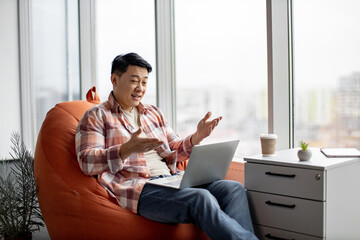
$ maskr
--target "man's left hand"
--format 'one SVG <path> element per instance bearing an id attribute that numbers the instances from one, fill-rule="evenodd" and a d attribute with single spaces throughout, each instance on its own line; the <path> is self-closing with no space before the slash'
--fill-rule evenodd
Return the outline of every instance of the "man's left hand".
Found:
<path id="1" fill-rule="evenodd" d="M 222 117 L 220 117 L 216 118 L 211 121 L 208 121 L 211 116 L 211 112 L 208 112 L 203 119 L 200 120 L 197 126 L 197 131 L 193 134 L 191 138 L 191 142 L 193 145 L 197 145 L 201 143 L 200 142 L 211 134 L 213 130 L 218 124 Z"/>

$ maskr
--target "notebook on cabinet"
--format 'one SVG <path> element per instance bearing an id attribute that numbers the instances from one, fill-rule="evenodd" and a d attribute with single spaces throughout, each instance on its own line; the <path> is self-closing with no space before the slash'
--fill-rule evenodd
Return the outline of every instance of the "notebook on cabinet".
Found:
<path id="1" fill-rule="evenodd" d="M 330 158 L 337 157 L 360 157 L 360 152 L 358 149 L 354 148 L 321 148 L 320 150 L 325 156 Z"/>

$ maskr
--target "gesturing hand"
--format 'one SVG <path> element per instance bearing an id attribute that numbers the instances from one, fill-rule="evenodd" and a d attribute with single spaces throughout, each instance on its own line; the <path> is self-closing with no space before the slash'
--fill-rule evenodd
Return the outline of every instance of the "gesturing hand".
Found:
<path id="1" fill-rule="evenodd" d="M 142 132 L 142 128 L 140 126 L 139 130 L 134 133 L 133 134 L 129 141 L 125 143 L 121 146 L 120 153 L 121 158 L 124 159 L 126 158 L 133 153 L 137 153 L 146 152 L 156 148 L 164 143 L 160 140 L 156 138 L 146 138 L 140 137 L 140 136 Z"/>
<path id="2" fill-rule="evenodd" d="M 220 117 L 216 118 L 211 121 L 207 121 L 211 116 L 211 112 L 208 112 L 203 119 L 200 120 L 197 126 L 197 130 L 192 136 L 191 141 L 193 145 L 196 145 L 200 143 L 200 142 L 211 134 L 213 130 L 218 124 L 222 117 Z"/>

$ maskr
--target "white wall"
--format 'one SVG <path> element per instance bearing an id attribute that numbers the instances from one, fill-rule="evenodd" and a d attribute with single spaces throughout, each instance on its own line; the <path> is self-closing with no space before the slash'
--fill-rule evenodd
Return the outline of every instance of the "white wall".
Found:
<path id="1" fill-rule="evenodd" d="M 10 150 L 10 136 L 13 131 L 21 132 L 20 104 L 19 89 L 20 91 L 19 60 L 19 43 L 18 22 L 18 0 L 1 0 L 0 3 L 0 77 L 0 123 L 0 159 L 8 158 Z"/>

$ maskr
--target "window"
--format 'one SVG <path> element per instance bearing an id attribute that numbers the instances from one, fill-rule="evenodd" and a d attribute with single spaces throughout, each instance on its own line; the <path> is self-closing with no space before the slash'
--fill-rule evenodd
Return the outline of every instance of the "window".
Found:
<path id="1" fill-rule="evenodd" d="M 213 113 L 212 117 L 223 116 L 223 119 L 210 137 L 203 142 L 207 143 L 235 139 L 241 139 L 237 152 L 237 156 L 249 155 L 260 152 L 259 135 L 268 131 L 267 116 L 267 59 L 266 36 L 266 0 L 253 1 L 211 0 L 175 0 L 175 20 L 176 92 L 176 109 L 177 131 L 182 138 L 196 131 L 196 126 L 199 120 L 209 111 Z"/>
<path id="2" fill-rule="evenodd" d="M 153 72 L 149 76 L 149 80 L 147 88 L 147 92 L 142 102 L 156 105 L 156 76 L 155 53 L 155 25 L 154 2 L 146 0 L 136 0 L 132 1 L 122 0 L 97 0 L 95 3 L 95 34 L 96 68 L 96 85 L 101 101 L 106 101 L 111 90 L 112 86 L 110 79 L 111 71 L 111 65 L 112 61 L 117 55 L 132 52 L 136 52 L 151 64 L 153 68 Z"/>
<path id="3" fill-rule="evenodd" d="M 312 147 L 355 147 L 360 148 L 360 47 L 360 14 L 360 2 L 355 0 L 338 1 L 332 0 L 295 0 L 293 10 L 294 28 L 294 95 L 295 99 L 294 120 L 294 131 L 295 145 L 302 140 L 308 141 Z"/>
<path id="4" fill-rule="evenodd" d="M 80 99 L 80 88 L 79 51 L 83 59 L 82 64 L 91 69 L 91 78 L 83 77 L 81 93 L 93 83 L 94 75 L 101 100 L 105 101 L 112 88 L 110 77 L 111 62 L 116 55 L 135 51 L 149 61 L 153 68 L 144 102 L 160 106 L 167 114 L 178 133 L 183 137 L 195 131 L 196 125 L 207 111 L 213 111 L 213 117 L 221 115 L 224 119 L 210 138 L 205 143 L 234 139 L 241 140 L 237 155 L 249 155 L 260 152 L 259 135 L 269 130 L 281 135 L 279 141 L 290 139 L 280 146 L 287 148 L 303 139 L 315 147 L 360 147 L 360 68 L 360 44 L 360 25 L 360 1 L 314 0 L 275 1 L 257 0 L 179 0 L 159 1 L 135 0 L 99 0 L 89 1 L 67 0 L 18 1 L 19 11 L 20 67 L 13 63 L 14 69 L 20 69 L 20 87 L 14 83 L 9 87 L 11 96 L 16 96 L 15 91 L 20 88 L 20 102 L 13 101 L 14 105 L 22 104 L 21 122 L 14 122 L 15 129 L 19 124 L 26 139 L 32 138 L 32 146 L 35 145 L 36 136 L 47 111 L 60 101 Z M 88 14 L 91 21 L 89 31 L 79 31 L 79 12 Z M 288 47 L 288 7 L 293 2 L 292 31 L 293 48 Z M 267 46 L 266 14 L 271 17 L 272 22 L 269 34 L 272 45 Z M 267 47 L 274 56 L 268 56 L 272 74 L 269 78 L 271 86 L 267 87 Z M 81 42 L 81 50 L 79 46 L 79 34 L 91 44 Z M 88 18 L 80 18 L 82 24 L 90 22 Z M 272 102 L 268 102 L 268 88 L 273 95 L 269 95 Z M 162 93 L 169 93 L 156 96 L 156 89 Z M 82 69 L 81 76 L 85 76 L 87 71 Z M 288 81 L 292 74 L 294 83 Z M 289 119 L 294 111 L 293 122 Z M 284 125 L 282 119 L 290 120 Z M 15 57 L 7 62 L 16 62 Z M 293 56 L 293 62 L 289 61 L 289 56 Z M 23 89 L 30 89 L 24 95 Z M 91 58 L 90 65 L 85 60 Z M 278 45 L 286 47 L 279 50 Z M 162 82 L 157 86 L 157 80 Z"/>
<path id="5" fill-rule="evenodd" d="M 58 0 L 54 1 L 40 0 L 32 0 L 32 66 L 36 119 L 36 137 L 47 112 L 58 103 L 63 101 L 76 100 L 80 99 L 79 57 L 79 51 L 78 2 L 75 0 Z"/>

